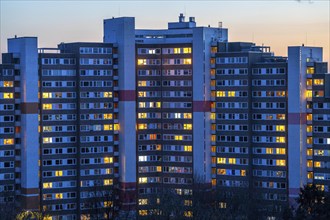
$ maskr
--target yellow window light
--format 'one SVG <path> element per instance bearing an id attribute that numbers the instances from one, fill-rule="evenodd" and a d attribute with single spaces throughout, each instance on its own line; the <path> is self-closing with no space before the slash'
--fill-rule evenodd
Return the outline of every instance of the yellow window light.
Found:
<path id="1" fill-rule="evenodd" d="M 55 176 L 59 177 L 57 176 L 63 176 L 63 171 L 61 170 L 57 171 L 55 171 Z"/>
<path id="2" fill-rule="evenodd" d="M 113 163 L 113 157 L 106 157 L 105 156 L 104 161 L 105 164 L 112 163 Z"/>
<path id="3" fill-rule="evenodd" d="M 145 59 L 138 59 L 137 64 L 140 65 L 147 65 L 147 60 Z"/>
<path id="4" fill-rule="evenodd" d="M 13 97 L 13 93 L 3 93 L 3 98 L 6 99 L 12 99 Z"/>

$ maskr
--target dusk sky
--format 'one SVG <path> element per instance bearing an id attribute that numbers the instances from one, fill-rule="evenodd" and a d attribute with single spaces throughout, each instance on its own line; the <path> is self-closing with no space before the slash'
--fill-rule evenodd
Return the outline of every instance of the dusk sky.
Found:
<path id="1" fill-rule="evenodd" d="M 223 22 L 223 27 L 229 28 L 229 41 L 252 41 L 258 44 L 269 45 L 277 55 L 287 56 L 287 46 L 295 46 L 303 44 L 310 46 L 320 46 L 324 48 L 324 59 L 329 62 L 330 44 L 330 0 L 286 0 L 258 1 L 238 0 L 227 1 L 223 0 L 205 1 L 132 1 L 112 1 L 108 0 L 98 1 L 56 1 L 0 0 L 1 8 L 0 15 L 1 24 L 0 28 L 1 38 L 0 44 L 2 53 L 7 50 L 7 39 L 16 36 L 38 36 L 39 47 L 54 47 L 61 42 L 71 42 L 84 41 L 101 42 L 103 35 L 103 19 L 124 16 L 135 17 L 137 29 L 166 29 L 168 21 L 177 21 L 179 13 L 184 13 L 186 17 L 195 16 L 198 27 L 210 25 L 217 28 L 219 20 Z"/>

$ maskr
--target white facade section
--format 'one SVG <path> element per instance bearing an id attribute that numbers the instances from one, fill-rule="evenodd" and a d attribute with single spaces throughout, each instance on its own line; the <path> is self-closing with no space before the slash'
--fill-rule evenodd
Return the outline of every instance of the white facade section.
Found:
<path id="1" fill-rule="evenodd" d="M 193 29 L 193 92 L 193 100 L 196 103 L 208 103 L 209 105 L 211 91 L 210 90 L 210 71 L 211 45 L 213 41 L 227 41 L 227 34 L 221 34 L 222 29 L 198 27 Z M 195 176 L 204 178 L 202 180 L 206 183 L 211 182 L 211 141 L 211 133 L 210 112 L 194 112 L 193 117 L 193 127 L 199 129 L 193 129 L 193 156 Z"/>
<path id="2" fill-rule="evenodd" d="M 109 19 L 104 20 L 104 43 L 113 43 L 118 45 L 118 54 L 119 64 L 118 68 L 119 84 L 119 90 L 124 94 L 135 94 L 135 86 L 136 82 L 135 75 L 135 19 L 131 17 L 125 17 L 121 18 Z M 120 127 L 119 138 L 119 155 L 120 161 L 119 170 L 120 182 L 130 183 L 131 182 L 136 182 L 136 114 L 136 105 L 134 100 L 129 100 L 123 101 L 119 100 L 119 115 L 118 113 Z"/>

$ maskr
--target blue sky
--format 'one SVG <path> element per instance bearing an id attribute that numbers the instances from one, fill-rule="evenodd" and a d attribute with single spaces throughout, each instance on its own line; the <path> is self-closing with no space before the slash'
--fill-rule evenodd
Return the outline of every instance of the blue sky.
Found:
<path id="1" fill-rule="evenodd" d="M 324 47 L 324 54 L 325 60 L 329 61 L 330 46 L 330 5 L 329 0 L 274 0 L 270 1 L 264 0 L 255 1 L 241 0 L 185 1 L 153 1 L 149 0 L 143 1 L 113 1 L 109 0 L 97 1 L 81 1 L 77 0 L 71 1 L 44 1 L 38 0 L 34 1 L 24 0 L 0 0 L 0 14 L 1 52 L 5 52 L 7 48 L 7 38 L 15 36 L 39 36 L 39 47 L 55 47 L 59 42 L 90 41 L 94 42 L 102 41 L 103 31 L 102 23 L 105 18 L 124 16 L 136 17 L 136 28 L 162 29 L 167 27 L 167 21 L 177 21 L 179 13 L 185 13 L 186 17 L 194 16 L 198 26 L 217 26 L 219 21 L 223 21 L 223 27 L 229 28 L 229 41 L 250 41 L 271 46 L 273 51 L 278 55 L 286 55 L 287 46 L 301 44 Z"/>

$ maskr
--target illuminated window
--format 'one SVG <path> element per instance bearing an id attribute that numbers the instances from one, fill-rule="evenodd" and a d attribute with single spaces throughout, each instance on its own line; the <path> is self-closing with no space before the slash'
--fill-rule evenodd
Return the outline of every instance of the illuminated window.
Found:
<path id="1" fill-rule="evenodd" d="M 322 156 L 324 156 L 324 150 L 315 150 L 315 155 Z"/>
<path id="2" fill-rule="evenodd" d="M 138 129 L 141 130 L 147 129 L 147 124 L 138 124 Z"/>
<path id="3" fill-rule="evenodd" d="M 149 137 L 150 140 L 156 140 L 157 138 L 157 134 L 150 134 Z"/>
<path id="4" fill-rule="evenodd" d="M 324 80 L 322 79 L 314 79 L 314 85 L 324 85 Z"/>
<path id="5" fill-rule="evenodd" d="M 312 79 L 307 79 L 306 82 L 307 87 L 308 86 L 312 86 Z"/>
<path id="6" fill-rule="evenodd" d="M 235 91 L 228 91 L 228 97 L 235 97 Z"/>
<path id="7" fill-rule="evenodd" d="M 4 139 L 4 145 L 13 145 L 14 143 L 14 139 Z"/>
<path id="8" fill-rule="evenodd" d="M 3 84 L 4 87 L 13 87 L 13 81 L 4 81 Z"/>
<path id="9" fill-rule="evenodd" d="M 307 132 L 312 132 L 312 126 L 307 126 L 306 129 Z"/>
<path id="10" fill-rule="evenodd" d="M 285 125 L 276 125 L 276 131 L 285 131 Z"/>
<path id="11" fill-rule="evenodd" d="M 173 48 L 173 53 L 176 54 L 180 53 L 180 48 Z"/>
<path id="12" fill-rule="evenodd" d="M 56 199 L 62 199 L 63 198 L 63 194 L 61 193 L 56 193 L 55 196 Z"/>
<path id="13" fill-rule="evenodd" d="M 308 145 L 309 144 L 312 144 L 313 140 L 313 138 L 311 137 L 307 137 L 306 141 Z"/>
<path id="14" fill-rule="evenodd" d="M 46 132 L 51 132 L 52 130 L 52 126 L 43 126 L 43 131 Z"/>
<path id="15" fill-rule="evenodd" d="M 216 146 L 211 146 L 211 152 L 215 153 L 216 151 Z"/>
<path id="16" fill-rule="evenodd" d="M 216 105 L 215 102 L 211 102 L 211 108 L 214 109 Z"/>
<path id="17" fill-rule="evenodd" d="M 313 167 L 313 161 L 311 160 L 307 160 L 307 167 Z"/>
<path id="18" fill-rule="evenodd" d="M 138 86 L 139 86 L 143 87 L 147 85 L 147 82 L 145 81 L 138 81 Z"/>
<path id="19" fill-rule="evenodd" d="M 183 136 L 181 135 L 175 135 L 174 138 L 176 140 L 182 140 L 183 138 Z"/>
<path id="20" fill-rule="evenodd" d="M 192 200 L 184 200 L 184 206 L 192 206 Z"/>
<path id="21" fill-rule="evenodd" d="M 188 218 L 192 218 L 193 216 L 193 212 L 191 211 L 184 211 L 184 216 Z"/>
<path id="22" fill-rule="evenodd" d="M 225 164 L 226 162 L 226 158 L 222 158 L 218 157 L 217 159 L 217 163 L 220 164 Z"/>
<path id="23" fill-rule="evenodd" d="M 308 180 L 309 179 L 313 179 L 313 172 L 308 172 L 307 175 Z"/>
<path id="24" fill-rule="evenodd" d="M 191 48 L 189 47 L 187 48 L 183 48 L 183 53 L 188 54 L 189 53 L 190 55 L 191 51 Z"/>
<path id="25" fill-rule="evenodd" d="M 113 129 L 113 125 L 111 124 L 104 124 L 103 127 L 104 130 L 112 130 Z"/>
<path id="26" fill-rule="evenodd" d="M 44 110 L 48 110 L 52 109 L 52 104 L 43 104 L 43 108 Z"/>
<path id="27" fill-rule="evenodd" d="M 320 91 L 314 91 L 314 96 L 317 97 L 324 97 L 324 91 L 322 90 L 318 90 Z"/>
<path id="28" fill-rule="evenodd" d="M 217 159 L 216 157 L 211 157 L 211 163 L 214 164 L 216 163 Z"/>
<path id="29" fill-rule="evenodd" d="M 246 170 L 241 170 L 240 173 L 241 176 L 246 176 Z"/>
<path id="30" fill-rule="evenodd" d="M 211 53 L 216 53 L 217 51 L 217 47 L 211 47 Z"/>
<path id="31" fill-rule="evenodd" d="M 215 74 L 215 69 L 211 69 L 210 72 L 210 73 L 213 77 Z"/>
<path id="32" fill-rule="evenodd" d="M 318 184 L 316 185 L 320 190 L 324 191 L 325 187 L 326 186 Z"/>
<path id="33" fill-rule="evenodd" d="M 285 137 L 276 137 L 276 142 L 279 143 L 285 143 Z"/>
<path id="34" fill-rule="evenodd" d="M 192 114 L 190 113 L 184 113 L 184 118 L 187 119 L 191 119 L 192 118 Z"/>
<path id="35" fill-rule="evenodd" d="M 148 199 L 139 199 L 138 202 L 139 205 L 147 205 L 148 203 Z"/>
<path id="36" fill-rule="evenodd" d="M 146 92 L 138 92 L 138 97 L 146 97 Z"/>
<path id="37" fill-rule="evenodd" d="M 312 91 L 310 90 L 306 90 L 306 98 L 312 98 L 313 94 L 312 96 Z"/>
<path id="38" fill-rule="evenodd" d="M 44 137 L 43 139 L 43 143 L 52 143 L 52 137 Z"/>
<path id="39" fill-rule="evenodd" d="M 210 115 L 210 119 L 213 120 L 215 120 L 216 116 L 216 114 L 215 113 L 211 113 Z"/>
<path id="40" fill-rule="evenodd" d="M 216 130 L 216 124 L 211 124 L 211 130 L 214 131 Z"/>
<path id="41" fill-rule="evenodd" d="M 276 165 L 279 166 L 285 166 L 286 165 L 286 161 L 284 160 L 276 160 Z"/>
<path id="42" fill-rule="evenodd" d="M 105 206 L 103 207 L 112 207 L 112 201 L 104 201 L 103 205 Z"/>
<path id="43" fill-rule="evenodd" d="M 148 215 L 148 211 L 146 210 L 139 210 L 139 214 L 140 216 L 144 216 Z"/>
<path id="44" fill-rule="evenodd" d="M 107 185 L 113 185 L 113 179 L 104 179 L 104 183 L 105 187 Z"/>
<path id="45" fill-rule="evenodd" d="M 277 114 L 276 117 L 278 120 L 285 120 L 285 114 Z"/>
<path id="46" fill-rule="evenodd" d="M 103 119 L 112 119 L 113 117 L 113 115 L 111 114 L 103 114 Z"/>
<path id="47" fill-rule="evenodd" d="M 104 161 L 105 164 L 112 163 L 113 163 L 113 157 L 106 157 L 105 156 Z"/>
<path id="48" fill-rule="evenodd" d="M 147 183 L 147 177 L 140 177 L 139 179 L 139 183 Z"/>
<path id="49" fill-rule="evenodd" d="M 185 129 L 183 130 L 192 130 L 192 124 L 184 124 L 183 128 Z"/>
<path id="50" fill-rule="evenodd" d="M 266 148 L 266 154 L 273 154 L 273 148 Z"/>
<path id="51" fill-rule="evenodd" d="M 211 141 L 214 142 L 216 141 L 216 135 L 211 135 Z"/>
<path id="52" fill-rule="evenodd" d="M 147 60 L 145 59 L 138 59 L 138 60 L 137 64 L 140 65 L 147 65 Z"/>
<path id="53" fill-rule="evenodd" d="M 52 93 L 47 93 L 43 92 L 42 94 L 42 98 L 52 98 Z"/>
<path id="54" fill-rule="evenodd" d="M 147 113 L 138 113 L 138 118 L 141 119 L 147 118 Z"/>
<path id="55" fill-rule="evenodd" d="M 183 64 L 187 64 L 188 65 L 192 64 L 192 62 L 190 58 L 187 58 L 183 59 Z"/>
<path id="56" fill-rule="evenodd" d="M 44 189 L 48 188 L 52 188 L 52 182 L 45 182 L 47 183 L 43 183 L 43 188 L 46 188 Z"/>
<path id="57" fill-rule="evenodd" d="M 147 106 L 145 104 L 147 103 L 143 102 L 139 102 L 138 104 L 139 108 L 145 108 Z"/>
<path id="58" fill-rule="evenodd" d="M 157 166 L 156 168 L 157 172 L 161 172 L 162 170 L 161 166 Z"/>
<path id="59" fill-rule="evenodd" d="M 112 98 L 112 92 L 103 92 L 103 97 L 110 98 Z"/>
<path id="60" fill-rule="evenodd" d="M 307 154 L 308 156 L 312 156 L 313 154 L 313 150 L 311 149 L 307 149 Z"/>
<path id="61" fill-rule="evenodd" d="M 63 176 L 63 171 L 59 170 L 60 171 L 55 171 L 55 176 Z"/>
<path id="62" fill-rule="evenodd" d="M 314 74 L 315 69 L 313 68 L 315 67 L 307 67 L 306 73 L 309 74 Z"/>
<path id="63" fill-rule="evenodd" d="M 13 97 L 13 93 L 3 93 L 3 98 L 6 99 L 12 99 Z"/>
<path id="64" fill-rule="evenodd" d="M 210 60 L 210 64 L 215 64 L 215 58 L 211 58 Z"/>
<path id="65" fill-rule="evenodd" d="M 286 153 L 286 149 L 284 148 L 276 148 L 276 154 L 280 154 L 284 155 Z"/>
<path id="66" fill-rule="evenodd" d="M 219 202 L 219 208 L 224 209 L 228 208 L 227 207 L 227 203 L 225 202 Z"/>
<path id="67" fill-rule="evenodd" d="M 225 97 L 226 95 L 225 91 L 217 91 L 216 94 L 217 97 Z"/>
<path id="68" fill-rule="evenodd" d="M 312 114 L 307 114 L 306 119 L 307 117 L 307 121 L 311 121 L 312 119 Z"/>
<path id="69" fill-rule="evenodd" d="M 236 158 L 229 158 L 229 161 L 228 159 L 229 164 L 236 164 Z"/>
<path id="70" fill-rule="evenodd" d="M 217 174 L 220 175 L 226 175 L 226 169 L 217 169 Z"/>
<path id="71" fill-rule="evenodd" d="M 277 97 L 285 97 L 285 91 L 277 91 L 276 94 Z"/>
<path id="72" fill-rule="evenodd" d="M 120 128 L 119 124 L 114 124 L 114 131 L 119 131 L 120 129 Z"/>
<path id="73" fill-rule="evenodd" d="M 184 147 L 184 151 L 189 152 L 193 151 L 192 150 L 192 146 L 188 145 L 185 145 Z"/>
<path id="74" fill-rule="evenodd" d="M 321 162 L 319 161 L 315 161 L 314 163 L 314 167 L 320 168 L 321 166 Z"/>

